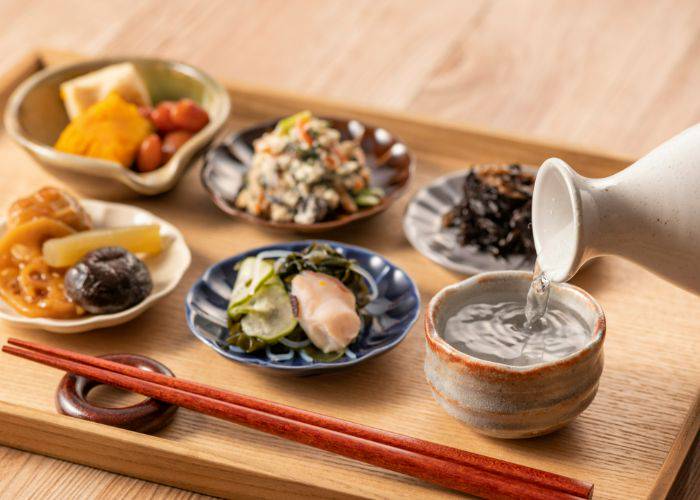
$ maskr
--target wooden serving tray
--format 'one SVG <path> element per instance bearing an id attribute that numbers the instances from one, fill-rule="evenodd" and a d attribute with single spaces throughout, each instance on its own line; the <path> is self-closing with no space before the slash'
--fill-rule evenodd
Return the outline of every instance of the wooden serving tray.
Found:
<path id="1" fill-rule="evenodd" d="M 607 314 L 606 364 L 596 399 L 569 427 L 548 436 L 516 442 L 482 437 L 446 414 L 433 399 L 423 376 L 423 332 L 421 319 L 397 349 L 353 369 L 310 378 L 285 378 L 267 374 L 223 359 L 191 336 L 185 321 L 184 297 L 191 284 L 213 262 L 253 247 L 293 238 L 229 219 L 212 204 L 201 185 L 196 165 L 173 191 L 158 197 L 130 201 L 176 224 L 183 232 L 193 253 L 193 265 L 174 293 L 138 319 L 120 327 L 72 336 L 16 330 L 3 323 L 0 341 L 11 335 L 93 354 L 132 352 L 154 357 L 169 366 L 177 375 L 198 381 L 594 482 L 596 498 L 659 498 L 697 485 L 697 467 L 692 464 L 699 424 L 700 352 L 700 299 L 671 286 L 638 267 L 616 259 L 602 259 L 587 266 L 573 281 L 597 297 Z M 0 357 L 0 443 L 149 480 L 219 496 L 284 497 L 374 497 L 415 498 L 451 496 L 451 492 L 399 475 L 181 409 L 172 426 L 153 437 L 57 415 L 53 405 L 54 391 L 62 373 L 9 356 Z M 353 117 L 386 127 L 403 138 L 416 154 L 419 164 L 411 192 L 449 170 L 462 169 L 475 162 L 520 162 L 538 165 L 549 156 L 559 156 L 588 176 L 610 175 L 633 160 L 561 145 L 529 140 L 405 114 L 374 110 L 239 84 L 229 84 L 233 102 L 230 129 L 306 109 L 322 114 Z M 441 287 L 462 279 L 415 252 L 402 234 L 401 219 L 410 193 L 384 215 L 323 236 L 372 248 L 404 268 L 419 284 L 424 305 Z M 2 133 L 0 139 L 1 211 L 16 198 L 55 181 Z M 32 55 L 0 80 L 0 105 L 18 82 L 46 65 L 73 60 L 78 56 L 42 51 Z"/>

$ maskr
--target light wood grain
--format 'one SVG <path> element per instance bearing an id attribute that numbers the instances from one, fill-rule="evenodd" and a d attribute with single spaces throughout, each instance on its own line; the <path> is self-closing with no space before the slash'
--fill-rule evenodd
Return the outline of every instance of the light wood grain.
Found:
<path id="1" fill-rule="evenodd" d="M 465 2 L 434 0 L 371 1 L 356 0 L 350 9 L 344 0 L 295 2 L 293 8 L 280 1 L 157 1 L 0 0 L 0 73 L 12 67 L 31 47 L 51 46 L 93 54 L 144 53 L 187 60 L 219 76 L 339 98 L 346 101 L 418 111 L 433 116 L 603 148 L 622 154 L 637 156 L 684 127 L 700 120 L 697 90 L 700 84 L 700 25 L 696 0 L 625 1 L 485 0 Z M 0 497 L 16 498 L 34 491 L 41 497 L 73 498 L 78 483 L 84 498 L 103 497 L 171 496 L 172 490 L 80 466 L 63 463 L 11 450 L 3 458 L 0 469 L 10 468 L 14 474 L 0 474 Z M 61 474 L 44 473 L 52 467 L 60 467 Z M 18 185 L 25 191 L 32 187 L 29 181 Z"/>
<path id="2" fill-rule="evenodd" d="M 569 427 L 552 435 L 532 440 L 512 442 L 484 438 L 448 417 L 431 398 L 421 372 L 423 344 L 420 323 L 396 350 L 353 370 L 306 379 L 272 377 L 222 359 L 192 338 L 182 318 L 182 303 L 187 287 L 182 285 L 168 299 L 129 325 L 87 335 L 57 336 L 36 332 L 19 332 L 5 326 L 4 333 L 93 353 L 133 351 L 157 357 L 181 376 L 440 442 L 595 482 L 598 498 L 644 497 L 663 479 L 662 474 L 675 476 L 680 463 L 668 466 L 668 452 L 684 448 L 675 438 L 694 434 L 698 421 L 697 409 L 690 411 L 696 399 L 700 369 L 694 361 L 700 352 L 700 340 L 694 332 L 700 318 L 699 299 L 673 287 L 630 264 L 606 258 L 586 268 L 575 280 L 600 301 L 608 316 L 609 330 L 606 342 L 606 366 L 598 396 L 591 407 Z M 0 366 L 0 399 L 21 406 L 28 415 L 19 421 L 5 404 L 0 414 L 13 432 L 0 434 L 2 441 L 114 470 L 213 494 L 245 494 L 245 487 L 262 486 L 254 493 L 263 496 L 277 492 L 325 497 L 327 493 L 398 497 L 449 496 L 447 492 L 410 479 L 184 411 L 169 428 L 152 438 L 52 415 L 52 394 L 60 373 L 27 365 L 23 360 L 7 359 Z M 233 86 L 232 99 L 237 112 L 230 126 L 235 128 L 287 108 L 353 114 L 399 131 L 414 149 L 420 161 L 414 189 L 447 170 L 475 161 L 493 160 L 498 150 L 508 151 L 507 161 L 535 161 L 555 151 L 585 174 L 605 175 L 631 161 L 549 144 L 531 143 L 504 136 L 490 138 L 482 131 L 417 119 L 405 124 L 406 116 L 363 109 L 355 111 L 325 100 L 295 98 L 289 95 Z M 198 170 L 193 168 L 175 191 L 157 198 L 139 200 L 136 204 L 158 213 L 183 228 L 194 255 L 193 265 L 183 281 L 190 284 L 212 262 L 242 250 L 286 238 L 228 219 L 210 203 L 198 181 Z M 416 278 L 424 300 L 458 277 L 417 255 L 403 238 L 399 222 L 406 199 L 384 215 L 328 236 L 371 247 L 388 256 Z M 6 161 L 0 168 L 4 176 L 21 165 L 23 174 L 16 182 L 0 186 L 0 197 L 8 201 L 50 178 L 2 135 L 0 149 Z M 665 299 L 663 323 L 654 321 L 658 296 Z M 191 470 L 182 467 L 179 456 L 196 462 Z M 223 482 L 236 475 L 243 490 Z M 97 454 L 89 434 L 101 436 Z M 302 476 L 310 486 L 305 492 L 297 482 Z M 147 448 L 153 449 L 153 460 L 143 461 Z M 172 464 L 173 474 L 164 473 L 163 464 Z M 78 440 L 66 450 L 68 437 Z"/>

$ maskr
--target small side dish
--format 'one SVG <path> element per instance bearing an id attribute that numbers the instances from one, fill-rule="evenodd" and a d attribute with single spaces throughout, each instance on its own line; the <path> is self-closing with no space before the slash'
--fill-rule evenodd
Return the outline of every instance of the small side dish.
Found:
<path id="1" fill-rule="evenodd" d="M 119 231 L 110 238 L 95 238 L 90 217 L 79 203 L 69 194 L 52 187 L 46 187 L 27 197 L 18 200 L 11 205 L 8 215 L 8 229 L 0 240 L 0 297 L 23 316 L 59 319 L 72 319 L 91 313 L 119 312 L 139 303 L 149 295 L 153 286 L 148 269 L 138 257 L 122 247 L 103 247 L 102 243 L 119 246 L 121 240 Z M 88 245 L 80 245 L 81 241 L 90 241 Z M 156 248 L 160 252 L 160 241 Z"/>
<path id="2" fill-rule="evenodd" d="M 370 186 L 370 172 L 362 149 L 357 139 L 342 140 L 340 132 L 332 127 L 328 121 L 314 117 L 308 110 L 278 121 L 274 129 L 255 140 L 251 167 L 247 173 L 244 186 L 237 195 L 235 205 L 253 215 L 277 222 L 294 222 L 300 224 L 309 224 L 335 218 L 341 213 L 355 213 L 359 210 L 379 204 L 384 194 L 383 189 Z"/>
<path id="3" fill-rule="evenodd" d="M 133 319 L 174 289 L 189 265 L 191 256 L 182 236 L 174 226 L 146 211 L 132 206 L 92 200 L 78 200 L 68 193 L 53 187 L 47 187 L 12 203 L 5 218 L 0 218 L 0 318 L 18 327 L 33 328 L 59 333 L 77 333 L 120 324 Z"/>
<path id="4" fill-rule="evenodd" d="M 314 360 L 331 361 L 355 354 L 347 348 L 360 334 L 363 322 L 360 315 L 364 307 L 377 297 L 377 287 L 371 275 L 328 245 L 314 243 L 299 252 L 279 251 L 262 252 L 239 263 L 236 281 L 231 294 L 228 310 L 230 336 L 225 341 L 249 353 L 263 349 L 270 360 L 291 359 L 297 351 L 302 357 Z"/>
<path id="5" fill-rule="evenodd" d="M 271 122 L 263 123 L 235 133 L 208 152 L 201 174 L 202 182 L 217 206 L 230 215 L 269 228 L 305 233 L 315 233 L 337 228 L 351 222 L 367 218 L 386 210 L 404 191 L 411 179 L 414 163 L 407 146 L 385 129 L 364 124 L 356 120 L 326 117 L 320 118 L 306 111 Z"/>
<path id="6" fill-rule="evenodd" d="M 115 64 L 62 83 L 60 87 L 61 96 L 71 121 L 62 132 L 55 145 L 57 150 L 68 153 L 113 161 L 141 173 L 152 171 L 164 165 L 183 144 L 209 123 L 209 114 L 191 99 L 187 98 L 176 101 L 162 101 L 154 107 L 145 82 L 132 63 Z"/>
<path id="7" fill-rule="evenodd" d="M 499 270 L 533 269 L 535 251 L 531 227 L 531 203 L 536 169 L 517 164 L 506 165 L 475 165 L 466 171 L 441 177 L 419 191 L 409 203 L 404 219 L 404 232 L 413 246 L 432 260 L 452 270 L 467 274 Z"/>
<path id="8" fill-rule="evenodd" d="M 306 375 L 352 366 L 385 352 L 396 346 L 406 335 L 417 318 L 420 310 L 420 301 L 417 288 L 408 275 L 379 255 L 362 248 L 329 241 L 301 241 L 254 249 L 220 262 L 209 268 L 193 286 L 185 299 L 188 325 L 195 336 L 222 356 L 241 363 L 296 375 Z"/>
<path id="9" fill-rule="evenodd" d="M 49 173 L 74 190 L 102 200 L 125 200 L 137 194 L 152 196 L 171 190 L 183 176 L 197 154 L 205 148 L 226 123 L 231 107 L 229 92 L 219 83 L 196 67 L 179 62 L 153 58 L 119 57 L 85 60 L 63 65 L 50 65 L 30 76 L 13 91 L 4 109 L 4 127 L 10 138 L 21 146 Z"/>

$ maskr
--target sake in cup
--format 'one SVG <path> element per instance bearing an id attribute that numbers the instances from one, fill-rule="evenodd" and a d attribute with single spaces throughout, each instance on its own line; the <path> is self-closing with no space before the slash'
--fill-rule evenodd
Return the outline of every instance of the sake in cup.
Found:
<path id="1" fill-rule="evenodd" d="M 447 321 L 467 303 L 478 302 L 491 293 L 516 298 L 522 297 L 523 305 L 532 279 L 531 273 L 522 271 L 500 271 L 480 274 L 445 288 L 436 294 L 429 303 L 425 318 L 426 357 L 424 366 L 426 377 L 436 400 L 449 414 L 483 434 L 500 438 L 524 438 L 546 434 L 565 426 L 589 406 L 596 394 L 603 367 L 603 345 L 606 327 L 604 314 L 599 304 L 583 290 L 570 284 L 551 283 L 550 304 L 557 304 L 575 312 L 582 320 L 591 335 L 583 347 L 559 359 L 523 366 L 514 366 L 478 358 L 461 351 L 451 345 L 444 338 Z"/>

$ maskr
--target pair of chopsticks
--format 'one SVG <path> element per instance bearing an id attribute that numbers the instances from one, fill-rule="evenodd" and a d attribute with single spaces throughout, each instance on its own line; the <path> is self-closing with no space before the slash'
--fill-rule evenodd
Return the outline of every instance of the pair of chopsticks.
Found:
<path id="1" fill-rule="evenodd" d="M 136 368 L 100 358 L 11 338 L 1 351 L 50 366 L 106 384 L 275 435 L 293 441 L 427 481 L 444 487 L 485 498 L 526 499 L 591 498 L 593 485 L 563 476 L 527 467 L 442 445 L 378 429 L 248 396 L 226 391 L 209 386 Z"/>

